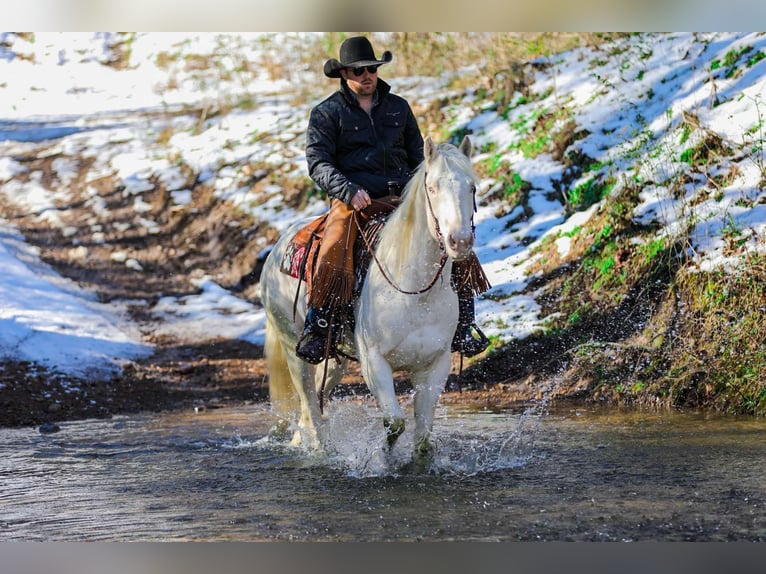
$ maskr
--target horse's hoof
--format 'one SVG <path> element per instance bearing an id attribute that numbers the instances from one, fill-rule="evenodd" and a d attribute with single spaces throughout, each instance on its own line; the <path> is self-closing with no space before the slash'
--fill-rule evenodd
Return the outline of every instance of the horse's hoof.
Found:
<path id="1" fill-rule="evenodd" d="M 285 420 L 280 420 L 269 430 L 268 435 L 269 439 L 280 442 L 286 442 L 290 437 L 290 423 Z"/>
<path id="2" fill-rule="evenodd" d="M 432 443 L 427 439 L 423 439 L 416 444 L 413 456 L 412 466 L 416 473 L 423 473 L 429 470 L 434 459 L 435 453 L 435 449 Z"/>
<path id="3" fill-rule="evenodd" d="M 387 436 L 387 443 L 390 450 L 394 445 L 405 429 L 405 422 L 403 418 L 397 418 L 391 419 L 385 418 L 383 422 Z"/>

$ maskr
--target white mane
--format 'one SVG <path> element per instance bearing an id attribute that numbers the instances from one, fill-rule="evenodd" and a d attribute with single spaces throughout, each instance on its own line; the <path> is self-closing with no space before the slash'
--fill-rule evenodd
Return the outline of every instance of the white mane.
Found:
<path id="1" fill-rule="evenodd" d="M 402 194 L 402 202 L 393 213 L 381 232 L 378 248 L 378 253 L 382 256 L 390 257 L 389 261 L 393 269 L 400 269 L 408 257 L 409 248 L 413 242 L 413 232 L 421 225 L 426 225 L 426 215 L 424 202 L 417 200 L 425 190 L 426 160 L 417 169 L 415 173 L 406 186 Z M 448 143 L 436 144 L 436 154 L 428 167 L 434 175 L 445 171 L 462 172 L 469 176 L 474 180 L 478 179 L 471 162 L 469 158 L 453 145 Z"/>

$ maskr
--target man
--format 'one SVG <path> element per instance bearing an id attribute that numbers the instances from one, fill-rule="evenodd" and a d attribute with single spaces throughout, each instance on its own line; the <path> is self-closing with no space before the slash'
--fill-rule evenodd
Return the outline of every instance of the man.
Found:
<path id="1" fill-rule="evenodd" d="M 340 79 L 340 89 L 311 110 L 307 134 L 306 155 L 310 177 L 332 200 L 317 258 L 308 281 L 308 310 L 304 329 L 296 354 L 315 365 L 327 357 L 328 342 L 334 342 L 331 331 L 344 309 L 352 303 L 354 282 L 353 248 L 357 230 L 353 222 L 353 212 L 368 214 L 376 209 L 372 201 L 400 194 L 411 175 L 423 161 L 423 140 L 415 117 L 407 101 L 391 92 L 389 85 L 378 77 L 378 67 L 392 61 L 392 53 L 386 50 L 378 60 L 368 38 L 359 36 L 346 39 L 340 47 L 339 60 L 331 59 L 324 63 L 324 72 L 327 77 Z M 460 295 L 460 320 L 451 349 L 472 357 L 487 348 L 489 342 L 474 324 L 473 294 L 469 292 L 467 297 Z M 476 330 L 479 338 L 472 336 L 472 328 Z"/>

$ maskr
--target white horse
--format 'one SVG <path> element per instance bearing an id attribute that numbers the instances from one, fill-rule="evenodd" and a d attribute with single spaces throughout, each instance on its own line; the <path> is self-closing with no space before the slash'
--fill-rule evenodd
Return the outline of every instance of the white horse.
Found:
<path id="1" fill-rule="evenodd" d="M 361 293 L 355 304 L 355 324 L 354 341 L 363 376 L 381 411 L 390 449 L 405 428 L 405 415 L 394 391 L 393 371 L 409 371 L 414 391 L 415 445 L 414 460 L 423 464 L 432 454 L 433 448 L 430 439 L 436 405 L 451 369 L 451 342 L 458 322 L 458 299 L 450 283 L 452 262 L 465 259 L 471 254 L 474 240 L 472 216 L 478 179 L 470 162 L 471 142 L 466 136 L 458 148 L 450 144 L 435 144 L 429 136 L 424 143 L 424 160 L 405 188 L 401 202 L 383 228 Z M 302 222 L 295 226 L 279 240 L 265 262 L 261 277 L 261 295 L 267 318 L 265 355 L 267 359 L 271 403 L 281 420 L 279 427 L 285 433 L 292 419 L 298 423 L 292 439 L 293 444 L 320 449 L 325 438 L 318 394 L 323 382 L 326 394 L 342 379 L 347 361 L 331 361 L 326 372 L 322 365 L 315 367 L 297 357 L 295 351 L 305 318 L 305 296 L 294 313 L 293 307 L 298 280 L 279 270 L 286 247 Z"/>

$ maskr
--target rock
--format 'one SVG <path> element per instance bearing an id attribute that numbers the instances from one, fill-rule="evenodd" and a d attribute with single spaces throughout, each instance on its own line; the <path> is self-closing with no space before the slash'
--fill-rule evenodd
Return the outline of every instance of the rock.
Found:
<path id="1" fill-rule="evenodd" d="M 60 426 L 55 423 L 49 423 L 45 423 L 40 426 L 38 430 L 42 434 L 52 434 L 60 431 L 61 430 Z"/>

